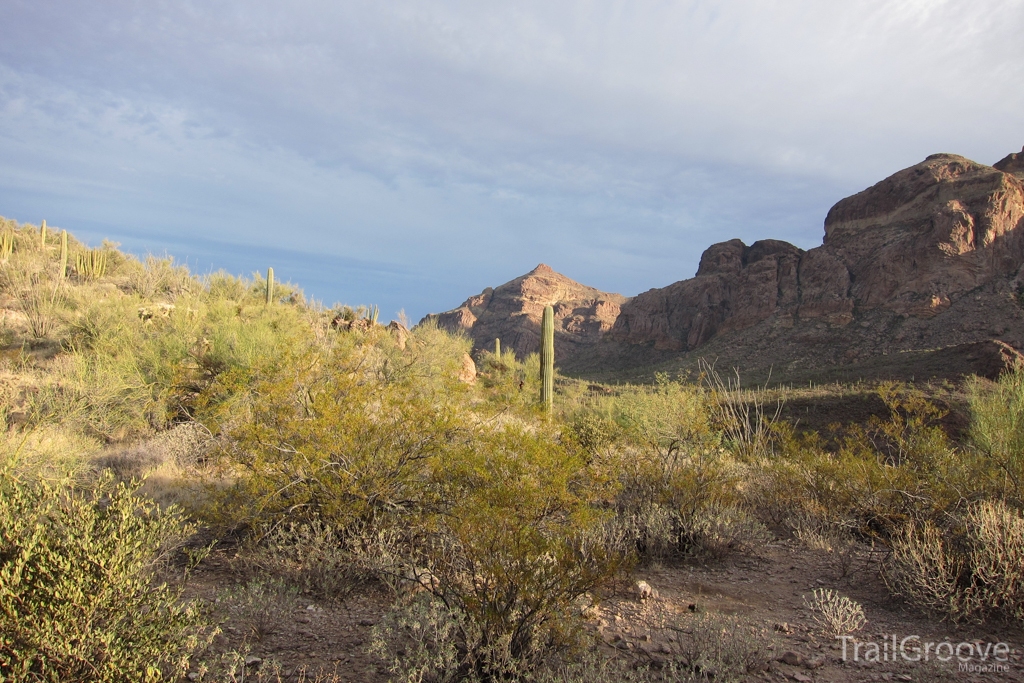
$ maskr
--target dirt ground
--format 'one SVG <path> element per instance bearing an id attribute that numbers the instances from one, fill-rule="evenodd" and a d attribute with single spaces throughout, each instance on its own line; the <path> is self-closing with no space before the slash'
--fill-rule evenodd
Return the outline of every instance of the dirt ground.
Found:
<path id="1" fill-rule="evenodd" d="M 589 627 L 605 655 L 656 669 L 678 657 L 698 619 L 718 616 L 737 619 L 742 628 L 755 627 L 766 637 L 766 666 L 748 680 L 811 682 L 910 681 L 1024 681 L 1024 634 L 1019 626 L 987 624 L 958 627 L 932 619 L 890 597 L 877 571 L 880 555 L 863 545 L 843 554 L 809 547 L 795 540 L 770 543 L 755 552 L 709 562 L 673 562 L 637 568 L 632 577 L 587 610 Z M 389 680 L 382 663 L 366 653 L 373 626 L 387 610 L 392 595 L 373 586 L 352 594 L 340 605 L 322 605 L 310 599 L 294 600 L 274 614 L 261 637 L 224 606 L 223 592 L 239 579 L 227 552 L 214 553 L 193 572 L 189 592 L 215 602 L 214 613 L 223 630 L 213 645 L 215 652 L 238 651 L 251 659 L 250 671 L 278 666 L 284 680 L 296 681 L 302 672 L 332 674 L 334 680 L 370 682 Z M 889 656 L 894 635 L 897 643 L 910 636 L 908 643 L 1006 643 L 1010 654 L 995 672 L 961 671 L 956 657 L 942 663 L 931 650 L 928 663 Z M 868 624 L 846 641 L 845 659 L 842 642 L 823 633 L 805 604 L 814 589 L 832 589 L 862 604 Z M 642 598 L 635 586 L 637 581 L 647 581 L 654 593 Z M 871 642 L 880 647 L 879 661 L 871 661 Z"/>

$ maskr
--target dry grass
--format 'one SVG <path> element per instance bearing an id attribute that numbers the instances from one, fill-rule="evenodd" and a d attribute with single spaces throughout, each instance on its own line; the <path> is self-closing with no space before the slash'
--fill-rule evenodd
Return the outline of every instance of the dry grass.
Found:
<path id="1" fill-rule="evenodd" d="M 956 622 L 983 620 L 987 618 L 1024 619 L 1024 515 L 997 500 L 974 503 L 962 518 L 944 529 L 929 522 L 908 526 L 894 539 L 891 558 L 887 564 L 886 579 L 894 592 L 931 612 Z"/>

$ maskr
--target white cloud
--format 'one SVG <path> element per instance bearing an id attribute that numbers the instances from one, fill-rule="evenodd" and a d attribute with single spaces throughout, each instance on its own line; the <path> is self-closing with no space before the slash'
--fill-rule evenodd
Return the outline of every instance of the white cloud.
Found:
<path id="1" fill-rule="evenodd" d="M 832 202 L 936 151 L 958 152 L 990 163 L 1021 145 L 1024 3 L 1020 0 L 929 0 L 823 3 L 817 0 L 724 1 L 411 2 L 208 2 L 76 4 L 7 0 L 0 16 L 0 211 L 56 202 L 113 228 L 150 221 L 167 230 L 210 232 L 267 246 L 284 239 L 300 248 L 348 250 L 426 273 L 433 267 L 466 272 L 468 281 L 512 276 L 542 260 L 574 264 L 588 283 L 631 293 L 692 274 L 701 250 L 717 239 L 780 237 L 809 247 L 818 242 L 823 214 Z"/>

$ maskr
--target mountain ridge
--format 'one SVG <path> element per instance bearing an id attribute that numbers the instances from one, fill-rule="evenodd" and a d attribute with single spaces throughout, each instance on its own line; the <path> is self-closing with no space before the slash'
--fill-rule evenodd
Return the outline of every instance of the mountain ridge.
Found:
<path id="1" fill-rule="evenodd" d="M 856 365 L 877 356 L 948 348 L 999 339 L 1007 348 L 1024 349 L 1024 149 L 988 166 L 955 154 L 935 154 L 837 202 L 825 216 L 822 244 L 806 251 L 781 240 L 760 240 L 748 246 L 736 238 L 707 247 L 694 276 L 628 298 L 605 293 L 575 282 L 542 265 L 530 273 L 470 299 L 459 308 L 433 316 L 443 328 L 465 330 L 478 349 L 490 347 L 495 336 L 511 335 L 512 346 L 520 357 L 537 349 L 540 311 L 546 303 L 555 306 L 560 336 L 558 359 L 564 371 L 584 375 L 597 373 L 602 363 L 617 368 L 691 365 L 698 355 L 711 354 L 748 369 L 772 367 L 788 370 Z M 974 359 L 978 347 L 964 347 Z"/>

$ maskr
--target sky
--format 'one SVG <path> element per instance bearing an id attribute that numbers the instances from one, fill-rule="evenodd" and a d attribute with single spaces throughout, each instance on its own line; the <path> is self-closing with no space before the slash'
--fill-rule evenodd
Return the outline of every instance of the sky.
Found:
<path id="1" fill-rule="evenodd" d="M 292 281 L 322 303 L 376 304 L 385 320 L 403 311 L 410 320 L 458 306 L 466 297 L 524 274 L 542 262 L 591 287 L 631 295 L 693 276 L 704 248 L 727 239 L 784 239 L 806 249 L 821 244 L 824 216 L 833 203 L 937 152 L 957 153 L 990 165 L 1024 144 L 1024 0 L 758 0 L 364 1 L 0 0 L 0 216 L 67 229 L 94 246 L 107 238 L 136 254 L 169 254 L 201 274 L 221 269 L 244 275 L 273 266 L 278 278 Z"/>

